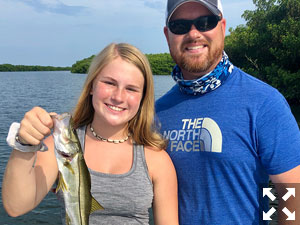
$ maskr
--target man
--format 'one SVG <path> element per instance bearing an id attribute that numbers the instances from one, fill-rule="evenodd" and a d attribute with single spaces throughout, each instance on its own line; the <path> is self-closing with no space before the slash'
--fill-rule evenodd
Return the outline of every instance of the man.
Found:
<path id="1" fill-rule="evenodd" d="M 176 0 L 168 0 L 166 23 L 164 31 L 172 57 L 176 63 L 172 75 L 177 84 L 167 93 L 157 101 L 156 108 L 163 135 L 169 140 L 168 152 L 172 159 L 176 168 L 178 179 L 179 213 L 180 225 L 250 225 L 267 224 L 268 210 L 268 196 L 263 197 L 263 188 L 268 186 L 269 178 L 276 184 L 276 188 L 281 196 L 286 193 L 285 187 L 289 186 L 295 188 L 300 181 L 300 134 L 298 126 L 285 99 L 277 90 L 240 70 L 232 64 L 223 50 L 224 44 L 226 20 L 224 19 L 220 0 L 196 0 L 192 1 Z M 292 212 L 300 213 L 299 205 L 300 201 L 291 195 L 288 208 Z M 286 216 L 282 212 L 281 220 L 286 221 Z"/>

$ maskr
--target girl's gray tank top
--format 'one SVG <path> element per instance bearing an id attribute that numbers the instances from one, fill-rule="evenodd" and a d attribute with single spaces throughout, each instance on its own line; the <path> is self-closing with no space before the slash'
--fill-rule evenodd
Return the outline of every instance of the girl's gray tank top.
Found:
<path id="1" fill-rule="evenodd" d="M 107 174 L 94 171 L 89 169 L 91 177 L 91 194 L 104 208 L 104 210 L 99 210 L 91 214 L 89 218 L 89 225 L 99 225 L 103 224 L 108 225 L 124 225 L 149 224 L 149 210 L 152 206 L 153 198 L 153 186 L 148 171 L 147 165 L 145 160 L 144 147 L 140 145 L 133 144 L 133 163 L 131 168 L 126 174 Z M 85 133 L 86 127 L 84 127 L 77 129 L 79 139 L 83 150 L 84 150 Z"/>

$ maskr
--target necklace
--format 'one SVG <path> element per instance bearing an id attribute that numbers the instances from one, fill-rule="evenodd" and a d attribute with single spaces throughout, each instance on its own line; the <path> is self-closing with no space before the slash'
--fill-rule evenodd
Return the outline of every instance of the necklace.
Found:
<path id="1" fill-rule="evenodd" d="M 112 143 L 116 144 L 121 143 L 122 143 L 128 140 L 128 139 L 131 135 L 129 132 L 128 136 L 123 139 L 117 140 L 115 140 L 104 138 L 97 134 L 92 127 L 90 123 L 90 129 L 94 137 L 101 141 Z"/>

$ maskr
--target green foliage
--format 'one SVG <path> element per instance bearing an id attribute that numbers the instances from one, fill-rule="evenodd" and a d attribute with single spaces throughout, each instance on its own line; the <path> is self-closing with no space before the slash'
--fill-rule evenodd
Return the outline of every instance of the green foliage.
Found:
<path id="1" fill-rule="evenodd" d="M 87 73 L 91 62 L 95 55 L 93 55 L 89 57 L 79 61 L 76 61 L 76 63 L 72 65 L 71 70 L 72 73 L 80 73 L 84 74 Z"/>
<path id="2" fill-rule="evenodd" d="M 230 29 L 230 35 L 226 36 L 225 41 L 225 50 L 234 64 L 249 73 L 268 83 L 278 89 L 287 99 L 291 103 L 300 104 L 300 13 L 300 0 L 252 0 L 256 7 L 254 11 L 245 11 L 243 16 L 247 23 L 244 25 L 239 26 L 235 29 Z"/>
<path id="3" fill-rule="evenodd" d="M 151 66 L 151 67 L 153 74 L 158 75 L 170 75 L 173 68 L 175 64 L 172 58 L 169 53 L 163 53 L 159 54 L 146 54 L 147 57 Z"/>
<path id="4" fill-rule="evenodd" d="M 44 66 L 36 66 L 18 65 L 4 64 L 0 64 L 0 72 L 6 72 L 23 71 L 68 71 L 72 68 L 68 67 L 62 67 Z"/>
<path id="5" fill-rule="evenodd" d="M 158 75 L 169 75 L 171 72 L 175 64 L 172 59 L 169 53 L 162 53 L 158 54 L 146 54 L 147 57 L 151 66 L 151 67 L 153 74 Z M 72 65 L 71 72 L 74 73 L 87 73 L 88 71 L 89 66 L 94 56 L 93 54 L 91 57 L 78 61 L 74 64 Z"/>
<path id="6" fill-rule="evenodd" d="M 300 105 L 291 105 L 291 109 L 296 119 L 300 129 Z"/>

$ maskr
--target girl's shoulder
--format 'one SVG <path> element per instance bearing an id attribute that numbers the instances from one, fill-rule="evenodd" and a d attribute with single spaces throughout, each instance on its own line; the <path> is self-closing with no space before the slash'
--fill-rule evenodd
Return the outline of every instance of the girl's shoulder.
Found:
<path id="1" fill-rule="evenodd" d="M 160 149 L 153 147 L 152 147 L 146 146 L 148 147 L 144 147 L 145 155 L 145 157 L 152 161 L 159 163 L 166 161 L 171 161 L 171 160 L 168 154 L 164 149 Z"/>
<path id="2" fill-rule="evenodd" d="M 149 147 L 145 147 L 145 157 L 149 173 L 152 179 L 153 180 L 162 176 L 164 177 L 174 173 L 175 169 L 171 159 L 166 151 L 162 149 L 160 149 Z"/>

